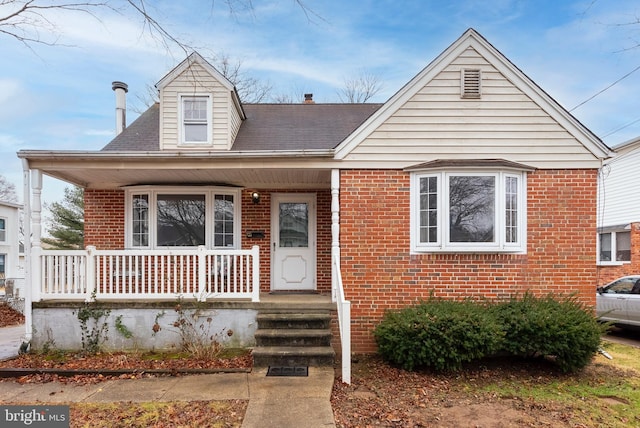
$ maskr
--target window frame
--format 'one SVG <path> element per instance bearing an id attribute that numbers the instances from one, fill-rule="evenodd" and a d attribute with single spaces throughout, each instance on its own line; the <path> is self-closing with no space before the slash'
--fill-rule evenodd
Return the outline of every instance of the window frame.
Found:
<path id="1" fill-rule="evenodd" d="M 527 185 L 527 171 L 507 168 L 457 168 L 451 167 L 416 170 L 411 172 L 410 191 L 410 241 L 411 253 L 450 253 L 454 252 L 471 253 L 526 253 Z M 450 178 L 456 176 L 478 176 L 483 177 L 490 176 L 495 177 L 494 216 L 494 242 L 451 242 L 449 212 L 450 212 L 449 187 Z M 420 242 L 420 179 L 428 177 L 437 177 L 437 211 L 436 216 L 437 226 L 436 233 L 437 239 L 433 242 Z M 506 199 L 506 187 L 507 178 L 517 178 L 517 191 L 516 201 L 517 205 L 516 220 L 517 242 L 507 242 Z"/>
<path id="2" fill-rule="evenodd" d="M 126 249 L 152 250 L 157 249 L 164 250 L 182 248 L 195 248 L 199 246 L 157 246 L 157 207 L 158 195 L 205 195 L 205 241 L 204 246 L 208 249 L 240 249 L 242 244 L 241 239 L 241 189 L 237 188 L 200 186 L 174 187 L 135 186 L 126 189 L 125 196 L 125 245 Z M 216 195 L 233 196 L 233 246 L 216 247 L 214 244 L 215 224 L 214 212 Z M 133 224 L 133 196 L 145 195 L 148 199 L 148 246 L 138 245 L 134 247 L 133 236 L 134 229 Z"/>
<path id="3" fill-rule="evenodd" d="M 2 223 L 2 227 L 0 229 L 0 243 L 7 243 L 8 241 L 8 234 L 7 229 L 8 219 L 5 217 L 0 217 L 0 222 Z"/>
<path id="4" fill-rule="evenodd" d="M 623 233 L 629 234 L 629 240 L 631 240 L 631 230 L 620 229 L 618 230 L 611 230 L 601 231 L 597 233 L 596 240 L 596 250 L 597 264 L 603 266 L 617 266 L 631 263 L 631 257 L 627 260 L 618 260 L 617 256 L 618 250 L 617 239 L 618 241 L 618 234 Z M 606 235 L 611 234 L 611 253 L 612 257 L 611 260 L 601 260 L 601 239 L 602 235 Z"/>
<path id="5" fill-rule="evenodd" d="M 178 96 L 179 122 L 179 145 L 184 146 L 204 146 L 212 144 L 212 122 L 213 118 L 212 109 L 212 95 L 208 93 L 180 93 Z M 206 117 L 204 121 L 192 122 L 196 124 L 206 124 L 206 141 L 190 141 L 186 139 L 186 130 L 187 120 L 185 117 L 184 101 L 189 98 L 206 98 Z"/>

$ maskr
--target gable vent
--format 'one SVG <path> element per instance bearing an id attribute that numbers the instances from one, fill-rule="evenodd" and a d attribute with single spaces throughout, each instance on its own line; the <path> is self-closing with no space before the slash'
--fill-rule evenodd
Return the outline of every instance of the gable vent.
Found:
<path id="1" fill-rule="evenodd" d="M 461 98 L 481 98 L 481 69 L 463 69 L 461 77 Z"/>

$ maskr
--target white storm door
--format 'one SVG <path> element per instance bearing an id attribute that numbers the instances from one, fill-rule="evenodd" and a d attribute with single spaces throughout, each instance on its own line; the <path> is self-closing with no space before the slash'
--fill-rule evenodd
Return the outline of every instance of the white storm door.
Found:
<path id="1" fill-rule="evenodd" d="M 316 290 L 316 194 L 289 194 L 281 193 L 272 195 L 271 215 L 272 223 L 272 241 L 271 245 L 272 275 L 272 290 Z"/>

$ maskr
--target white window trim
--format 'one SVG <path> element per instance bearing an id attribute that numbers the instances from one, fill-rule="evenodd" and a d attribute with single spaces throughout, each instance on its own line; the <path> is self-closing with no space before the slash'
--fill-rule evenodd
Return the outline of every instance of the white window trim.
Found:
<path id="1" fill-rule="evenodd" d="M 8 220 L 8 218 L 4 217 L 0 217 L 1 220 L 4 220 L 4 229 L 0 229 L 0 231 L 2 231 L 5 233 L 1 233 L 0 236 L 0 243 L 7 243 L 8 241 L 8 232 L 7 228 L 9 223 Z"/>
<path id="2" fill-rule="evenodd" d="M 468 169 L 440 169 L 412 172 L 410 190 L 410 240 L 411 252 L 416 254 L 436 252 L 451 253 L 459 252 L 468 253 L 526 253 L 527 238 L 526 234 L 527 226 L 526 222 L 527 216 L 526 172 L 497 169 Z M 486 243 L 449 243 L 449 223 L 444 214 L 449 212 L 448 189 L 448 176 L 496 176 L 495 222 L 496 242 Z M 420 178 L 437 176 L 438 180 L 437 241 L 432 243 L 420 243 L 419 204 Z M 506 242 L 505 221 L 505 177 L 518 177 L 518 210 L 517 214 L 518 228 L 518 242 L 514 243 Z"/>
<path id="3" fill-rule="evenodd" d="M 187 246 L 176 247 L 172 246 L 157 246 L 157 196 L 161 194 L 188 195 L 204 195 L 206 211 L 205 222 L 205 247 L 209 249 L 217 248 L 234 249 L 240 249 L 242 244 L 241 239 L 241 189 L 224 187 L 176 186 L 165 187 L 151 186 L 136 186 L 127 188 L 125 194 L 125 243 L 126 249 L 161 249 L 196 248 Z M 214 247 L 214 203 L 215 195 L 234 195 L 234 247 Z M 147 195 L 149 199 L 149 246 L 133 246 L 133 231 L 132 200 L 134 195 Z"/>
<path id="4" fill-rule="evenodd" d="M 632 261 L 620 261 L 616 260 L 604 261 L 600 260 L 600 244 L 601 240 L 600 238 L 602 234 L 609 233 L 611 234 L 611 252 L 614 257 L 617 249 L 617 233 L 629 233 L 631 230 L 612 230 L 614 231 L 600 232 L 596 234 L 596 249 L 597 265 L 602 266 L 620 266 L 626 264 L 630 264 Z"/>
<path id="5" fill-rule="evenodd" d="M 212 122 L 213 118 L 212 107 L 212 95 L 209 93 L 178 93 L 178 113 L 179 119 L 178 130 L 179 134 L 178 143 L 179 146 L 196 146 L 194 147 L 212 145 Z M 207 141 L 185 141 L 185 134 L 184 109 L 183 98 L 186 97 L 200 97 L 207 98 L 207 118 L 206 122 L 207 126 Z"/>

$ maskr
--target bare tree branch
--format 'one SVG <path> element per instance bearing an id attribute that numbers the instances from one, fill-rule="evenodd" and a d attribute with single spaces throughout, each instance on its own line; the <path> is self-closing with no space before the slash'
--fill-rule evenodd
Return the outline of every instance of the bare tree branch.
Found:
<path id="1" fill-rule="evenodd" d="M 342 102 L 349 103 L 365 103 L 375 96 L 383 87 L 383 86 L 378 76 L 362 69 L 356 77 L 344 80 L 344 87 L 338 91 L 338 96 Z"/>

